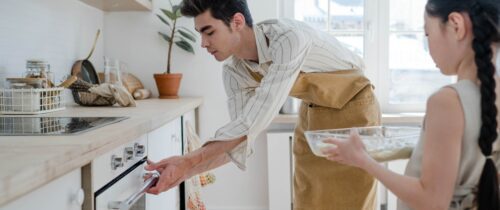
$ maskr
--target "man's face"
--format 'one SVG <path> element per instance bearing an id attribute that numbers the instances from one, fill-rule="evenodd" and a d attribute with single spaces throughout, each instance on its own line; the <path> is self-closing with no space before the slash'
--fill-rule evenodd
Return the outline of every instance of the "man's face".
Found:
<path id="1" fill-rule="evenodd" d="M 225 25 L 223 21 L 213 18 L 209 9 L 203 13 L 199 15 L 194 18 L 195 22 L 195 28 L 201 35 L 201 47 L 206 48 L 208 52 L 214 56 L 217 61 L 222 61 L 234 54 L 233 48 L 237 45 L 239 38 L 239 34 L 234 32 L 231 28 Z"/>

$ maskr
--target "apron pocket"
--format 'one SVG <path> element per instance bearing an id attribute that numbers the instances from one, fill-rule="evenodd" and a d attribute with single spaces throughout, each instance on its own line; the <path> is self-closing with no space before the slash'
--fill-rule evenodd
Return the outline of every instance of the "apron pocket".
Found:
<path id="1" fill-rule="evenodd" d="M 362 90 L 351 100 L 345 104 L 342 109 L 325 107 L 314 104 L 308 106 L 308 126 L 307 130 L 317 130 L 330 129 L 354 127 L 372 126 L 379 125 L 381 120 L 379 104 L 372 90 L 371 86 L 367 86 Z"/>
<path id="2" fill-rule="evenodd" d="M 305 102 L 315 104 L 319 106 L 340 109 L 347 105 L 348 102 L 352 100 L 363 90 L 368 87 L 372 88 L 370 82 L 359 70 L 344 70 L 340 71 L 323 73 L 305 73 L 299 75 L 291 91 L 290 96 L 292 96 L 301 99 Z"/>

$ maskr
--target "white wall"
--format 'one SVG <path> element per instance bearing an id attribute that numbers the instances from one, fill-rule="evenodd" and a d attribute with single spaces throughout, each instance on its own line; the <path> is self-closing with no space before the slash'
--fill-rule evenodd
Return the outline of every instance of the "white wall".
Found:
<path id="1" fill-rule="evenodd" d="M 71 68 L 74 61 L 85 58 L 89 52 L 93 42 L 97 29 L 103 27 L 103 12 L 82 3 L 78 0 L 0 0 L 0 74 L 4 74 L 9 77 L 21 77 L 25 69 L 27 59 L 43 59 L 49 62 L 51 69 L 55 72 L 56 84 L 66 75 L 70 74 Z M 103 38 L 101 37 L 91 60 L 97 69 L 102 67 L 103 47 Z"/>
<path id="2" fill-rule="evenodd" d="M 146 87 L 156 92 L 153 74 L 164 70 L 166 66 L 167 43 L 159 37 L 157 32 L 164 29 L 162 24 L 154 14 L 159 12 L 158 8 L 169 8 L 168 0 L 155 0 L 154 13 L 134 12 L 105 13 L 105 55 L 126 61 L 131 72 L 139 77 Z M 175 47 L 173 51 L 173 72 L 182 72 L 183 76 L 180 93 L 181 96 L 203 96 L 205 101 L 200 110 L 200 134 L 203 140 L 213 135 L 218 128 L 228 122 L 229 118 L 226 108 L 226 100 L 221 77 L 221 68 L 222 64 L 218 62 L 203 49 L 199 45 L 199 39 L 195 47 L 196 55 L 191 55 Z M 214 171 L 217 177 L 216 183 L 205 188 L 202 194 L 209 210 L 263 210 L 268 208 L 267 179 L 267 154 L 265 141 L 263 137 L 257 141 L 254 156 L 249 160 L 247 171 L 241 171 L 231 163 Z M 277 17 L 277 0 L 248 0 L 255 22 Z M 193 28 L 193 19 L 184 18 L 180 20 L 180 24 L 189 28 Z M 174 4 L 180 0 L 173 0 Z"/>

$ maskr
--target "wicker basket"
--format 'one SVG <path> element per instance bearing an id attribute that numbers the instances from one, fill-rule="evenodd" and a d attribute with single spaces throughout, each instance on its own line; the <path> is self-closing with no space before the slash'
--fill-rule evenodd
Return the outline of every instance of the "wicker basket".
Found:
<path id="1" fill-rule="evenodd" d="M 80 105 L 85 106 L 110 106 L 115 105 L 116 101 L 113 97 L 109 98 L 107 97 L 103 97 L 97 94 L 89 92 L 89 88 L 97 86 L 84 81 L 80 79 L 79 79 L 69 87 L 72 91 L 72 94 L 75 102 Z"/>

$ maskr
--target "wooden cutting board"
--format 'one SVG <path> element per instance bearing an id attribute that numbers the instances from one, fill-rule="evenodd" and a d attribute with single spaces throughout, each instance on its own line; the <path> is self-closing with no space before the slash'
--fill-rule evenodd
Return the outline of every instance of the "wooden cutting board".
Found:
<path id="1" fill-rule="evenodd" d="M 128 72 L 124 78 L 122 78 L 122 82 L 124 86 L 128 91 L 128 92 L 132 94 L 138 89 L 143 89 L 144 87 L 141 81 L 134 75 Z M 100 81 L 104 81 L 104 73 L 100 72 L 98 74 Z"/>

